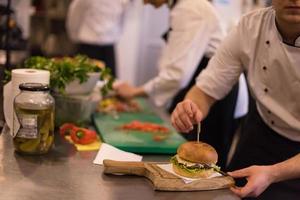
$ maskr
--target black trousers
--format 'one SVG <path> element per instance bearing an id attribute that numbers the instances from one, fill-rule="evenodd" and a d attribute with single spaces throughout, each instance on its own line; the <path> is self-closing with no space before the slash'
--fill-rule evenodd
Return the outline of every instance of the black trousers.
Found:
<path id="1" fill-rule="evenodd" d="M 217 164 L 223 169 L 225 168 L 227 160 L 228 152 L 229 152 L 234 134 L 238 125 L 239 120 L 234 120 L 234 113 L 237 99 L 238 91 L 238 84 L 236 84 L 228 95 L 224 98 L 213 105 L 208 115 L 201 124 L 201 129 L 200 140 L 207 143 L 211 145 L 215 148 L 218 153 L 219 158 Z M 177 104 L 183 100 L 186 94 L 191 87 L 195 84 L 195 80 L 199 73 L 208 65 L 209 59 L 204 57 L 198 66 L 198 67 L 194 74 L 192 79 L 186 88 L 182 89 L 178 93 L 173 99 L 172 103 L 169 109 L 170 114 L 174 110 Z M 186 139 L 192 141 L 196 140 L 197 136 L 196 132 L 197 128 L 195 126 L 193 130 L 189 134 L 183 133 L 182 134 Z"/>
<path id="2" fill-rule="evenodd" d="M 258 112 L 254 101 L 251 101 L 250 106 L 250 110 L 241 132 L 241 137 L 237 147 L 236 151 L 230 164 L 227 170 L 234 170 L 244 168 L 253 165 L 271 165 L 288 159 L 300 153 L 300 142 L 294 142 L 280 135 L 267 126 L 263 121 Z M 257 198 L 244 198 L 247 199 L 272 200 L 296 200 L 300 199 L 300 179 L 286 181 L 272 184 Z M 237 184 L 241 186 L 245 184 L 247 180 L 237 180 Z"/>
<path id="3" fill-rule="evenodd" d="M 98 59 L 104 61 L 106 65 L 106 67 L 110 68 L 113 75 L 116 77 L 116 69 L 115 52 L 114 45 L 100 45 L 82 44 L 78 44 L 78 46 L 77 53 L 82 54 L 84 54 L 91 58 L 96 59 Z"/>

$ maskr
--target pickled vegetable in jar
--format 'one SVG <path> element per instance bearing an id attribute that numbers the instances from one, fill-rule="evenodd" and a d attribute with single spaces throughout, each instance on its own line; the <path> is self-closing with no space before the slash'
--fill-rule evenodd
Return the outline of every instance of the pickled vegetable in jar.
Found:
<path id="1" fill-rule="evenodd" d="M 52 146 L 54 141 L 54 99 L 49 93 L 49 86 L 44 84 L 36 83 L 24 83 L 19 85 L 19 89 L 22 91 L 14 98 L 14 122 L 13 129 L 15 137 L 14 137 L 13 141 L 15 149 L 19 153 L 36 155 L 47 153 Z"/>

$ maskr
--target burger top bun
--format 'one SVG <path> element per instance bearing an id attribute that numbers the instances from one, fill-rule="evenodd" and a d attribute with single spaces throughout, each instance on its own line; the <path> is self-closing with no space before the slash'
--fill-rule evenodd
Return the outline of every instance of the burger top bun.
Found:
<path id="1" fill-rule="evenodd" d="M 183 159 L 191 162 L 198 163 L 212 164 L 216 164 L 216 163 L 218 159 L 218 155 L 215 149 L 210 145 L 206 143 L 193 141 L 188 142 L 184 143 L 178 147 L 177 152 L 178 156 Z"/>

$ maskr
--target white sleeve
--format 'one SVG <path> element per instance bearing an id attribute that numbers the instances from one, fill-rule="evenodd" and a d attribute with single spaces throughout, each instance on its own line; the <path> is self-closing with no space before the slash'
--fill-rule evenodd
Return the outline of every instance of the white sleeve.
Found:
<path id="1" fill-rule="evenodd" d="M 206 69 L 204 69 L 196 79 L 196 86 L 203 90 L 207 94 L 217 100 L 219 100 L 226 96 L 230 91 L 235 83 L 239 80 L 239 77 L 243 70 L 241 59 L 242 50 L 243 46 L 242 35 L 242 26 L 239 25 L 232 30 L 222 43 L 216 53 L 212 58 L 209 63 Z"/>
<path id="2" fill-rule="evenodd" d="M 154 101 L 157 106 L 163 106 L 178 92 L 180 88 L 185 86 L 189 82 L 199 63 L 205 53 L 208 46 L 211 35 L 219 28 L 219 23 L 217 18 L 212 11 L 210 7 L 204 6 L 200 10 L 194 6 L 194 1 L 180 1 L 183 2 L 174 8 L 171 14 L 171 24 L 172 30 L 169 35 L 168 42 L 164 49 L 159 65 L 159 75 L 146 83 L 143 87 L 146 92 Z"/>
<path id="3" fill-rule="evenodd" d="M 120 19 L 123 13 L 123 7 L 119 1 L 106 1 L 92 0 L 87 11 L 84 11 L 85 13 L 84 17 L 81 22 L 80 29 L 78 36 L 80 41 L 86 41 L 84 42 L 95 44 L 96 41 L 99 41 L 99 43 L 112 42 L 116 42 L 111 39 L 115 38 L 116 30 L 121 29 Z"/>

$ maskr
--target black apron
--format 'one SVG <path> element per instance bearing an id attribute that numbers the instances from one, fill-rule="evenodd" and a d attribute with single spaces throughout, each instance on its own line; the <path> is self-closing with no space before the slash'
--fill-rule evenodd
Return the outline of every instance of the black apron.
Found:
<path id="1" fill-rule="evenodd" d="M 253 165 L 271 165 L 288 159 L 300 153 L 300 142 L 294 142 L 280 135 L 271 129 L 264 123 L 257 110 L 254 99 L 251 99 L 250 104 L 250 110 L 241 132 L 241 136 L 236 151 L 228 168 L 230 171 L 247 167 Z M 300 199 L 300 179 L 286 181 L 272 184 L 257 198 L 246 198 L 244 199 L 274 200 L 296 200 Z M 237 180 L 237 184 L 241 186 L 245 184 L 247 180 L 243 179 L 241 180 Z"/>
<path id="2" fill-rule="evenodd" d="M 228 152 L 229 152 L 234 134 L 238 125 L 238 120 L 234 120 L 234 113 L 237 99 L 238 91 L 238 82 L 232 89 L 230 93 L 226 97 L 219 101 L 214 104 L 210 110 L 209 114 L 206 118 L 201 124 L 201 129 L 200 140 L 204 142 L 208 143 L 214 147 L 218 153 L 219 156 L 217 165 L 224 169 L 226 165 Z M 169 107 L 168 112 L 172 113 L 178 103 L 184 100 L 184 98 L 188 91 L 192 88 L 195 83 L 196 78 L 203 69 L 205 69 L 209 61 L 209 58 L 203 57 L 197 67 L 190 81 L 187 86 L 179 91 L 173 98 Z M 188 140 L 196 140 L 197 136 L 196 132 L 197 128 L 195 127 L 189 134 L 183 133 L 181 134 Z M 163 39 L 168 40 L 169 33 L 172 29 L 171 28 L 163 35 Z M 178 1 L 173 1 L 176 3 L 171 7 L 173 8 Z"/>
<path id="3" fill-rule="evenodd" d="M 116 77 L 115 54 L 114 44 L 104 45 L 100 45 L 82 44 L 78 44 L 78 48 L 77 53 L 86 55 L 91 58 L 96 59 L 103 61 L 108 68 L 111 69 L 112 75 L 114 75 L 114 77 Z"/>

